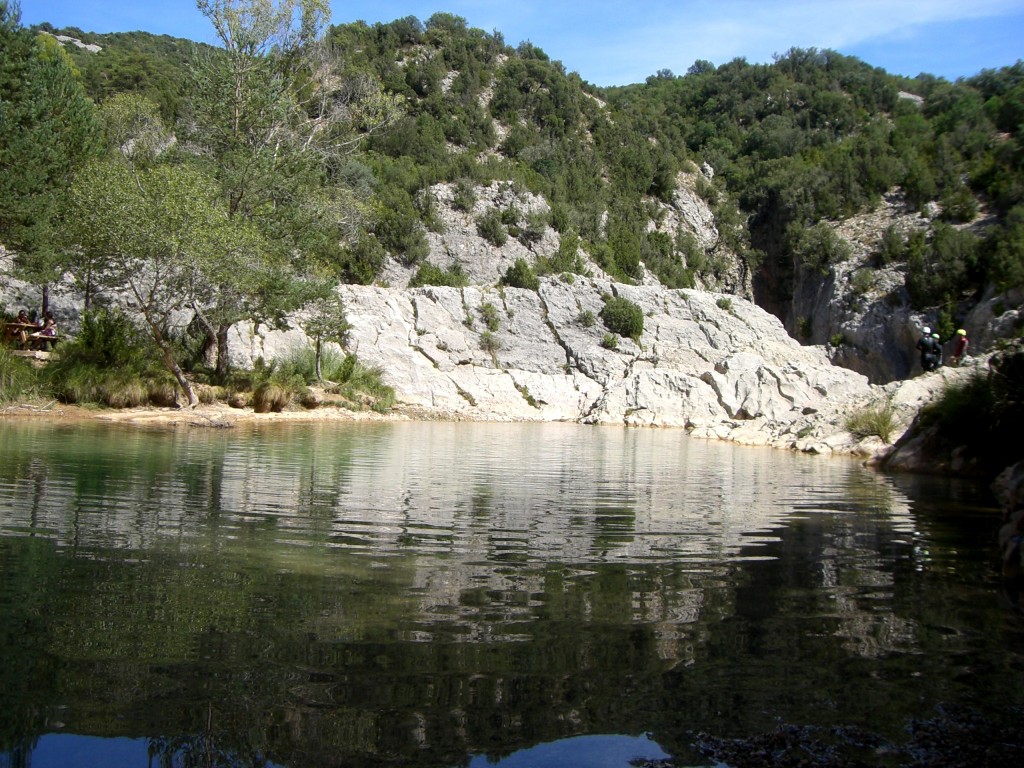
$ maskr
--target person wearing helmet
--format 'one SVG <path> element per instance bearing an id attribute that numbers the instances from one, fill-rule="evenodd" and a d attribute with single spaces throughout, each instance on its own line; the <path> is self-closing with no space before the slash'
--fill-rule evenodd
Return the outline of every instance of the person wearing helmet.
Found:
<path id="1" fill-rule="evenodd" d="M 967 334 L 965 329 L 958 329 L 956 333 L 957 335 L 956 343 L 953 354 L 950 361 L 952 366 L 959 366 L 962 362 L 966 354 L 969 344 Z"/>
<path id="2" fill-rule="evenodd" d="M 920 353 L 920 360 L 922 369 L 927 372 L 935 370 L 938 366 L 941 349 L 936 338 L 931 335 L 931 329 L 925 326 L 922 330 L 922 335 L 916 344 L 916 348 Z"/>

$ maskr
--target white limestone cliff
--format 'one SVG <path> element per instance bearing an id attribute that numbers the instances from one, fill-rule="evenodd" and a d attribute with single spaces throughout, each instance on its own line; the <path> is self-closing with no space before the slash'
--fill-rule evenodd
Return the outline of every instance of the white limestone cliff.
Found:
<path id="1" fill-rule="evenodd" d="M 787 335 L 778 319 L 743 299 L 705 292 L 625 285 L 576 276 L 571 282 L 545 277 L 539 291 L 491 287 L 401 289 L 347 285 L 339 287 L 352 328 L 348 347 L 366 364 L 381 366 L 402 407 L 433 417 L 488 420 L 553 421 L 684 428 L 694 436 L 817 452 L 856 451 L 858 441 L 843 429 L 847 414 L 876 401 L 882 393 L 861 375 L 832 365 L 820 347 L 801 346 Z M 597 317 L 611 294 L 637 303 L 644 312 L 644 331 L 638 342 L 622 337 L 614 350 L 601 345 L 607 332 Z M 253 356 L 273 358 L 300 341 L 295 332 L 255 331 L 249 326 L 238 326 L 231 342 L 237 365 L 251 364 Z M 490 302 L 500 319 L 496 332 L 487 330 L 481 308 Z"/>

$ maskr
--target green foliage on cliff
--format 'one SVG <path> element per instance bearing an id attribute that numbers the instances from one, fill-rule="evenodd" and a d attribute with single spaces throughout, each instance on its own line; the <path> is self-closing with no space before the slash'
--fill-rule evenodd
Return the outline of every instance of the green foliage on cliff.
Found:
<path id="1" fill-rule="evenodd" d="M 606 301 L 601 311 L 600 316 L 608 330 L 621 336 L 630 338 L 638 342 L 643 333 L 644 317 L 642 309 L 635 303 L 623 297 L 612 297 Z"/>
<path id="2" fill-rule="evenodd" d="M 1022 105 L 1024 101 L 1024 65 L 1020 62 L 952 84 L 925 74 L 915 79 L 897 78 L 853 58 L 830 51 L 792 49 L 768 65 L 750 65 L 741 58 L 715 67 L 706 62 L 683 77 L 651 77 L 643 84 L 609 90 L 610 104 L 620 112 L 628 112 L 640 130 L 680 158 L 688 156 L 705 159 L 715 170 L 714 186 L 730 190 L 749 217 L 751 247 L 765 256 L 760 285 L 762 300 L 773 306 L 785 305 L 792 283 L 793 247 L 804 253 L 795 261 L 828 268 L 828 248 L 811 254 L 798 233 L 827 219 L 838 219 L 875 206 L 883 193 L 899 188 L 910 205 L 919 208 L 938 202 L 942 219 L 956 224 L 973 220 L 982 195 L 998 217 L 1008 217 L 1024 196 L 1021 156 Z M 1024 261 L 1009 227 L 989 229 L 975 264 L 933 288 L 912 277 L 909 282 L 917 306 L 937 306 L 973 293 L 990 280 L 1007 286 L 1024 271 Z M 964 260 L 951 254 L 940 228 L 935 246 L 930 232 L 917 273 L 937 267 L 948 274 L 951 262 Z"/>
<path id="3" fill-rule="evenodd" d="M 511 267 L 508 268 L 501 280 L 501 284 L 505 286 L 537 291 L 540 284 L 539 279 L 528 263 L 523 258 L 518 258 Z"/>

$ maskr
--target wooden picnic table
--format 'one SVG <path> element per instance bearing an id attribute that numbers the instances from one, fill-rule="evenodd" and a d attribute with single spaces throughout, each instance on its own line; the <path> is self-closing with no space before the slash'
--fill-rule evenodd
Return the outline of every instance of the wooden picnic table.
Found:
<path id="1" fill-rule="evenodd" d="M 33 323 L 4 322 L 3 339 L 4 343 L 9 342 L 19 337 L 22 331 L 29 334 L 39 331 L 39 326 Z"/>

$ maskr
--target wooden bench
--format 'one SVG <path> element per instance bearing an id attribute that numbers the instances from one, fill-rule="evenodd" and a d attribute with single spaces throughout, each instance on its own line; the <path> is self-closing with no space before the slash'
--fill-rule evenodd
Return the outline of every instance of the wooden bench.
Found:
<path id="1" fill-rule="evenodd" d="M 44 351 L 48 348 L 53 351 L 59 340 L 59 335 L 34 335 L 30 334 L 28 343 L 30 348 L 42 351 Z"/>

